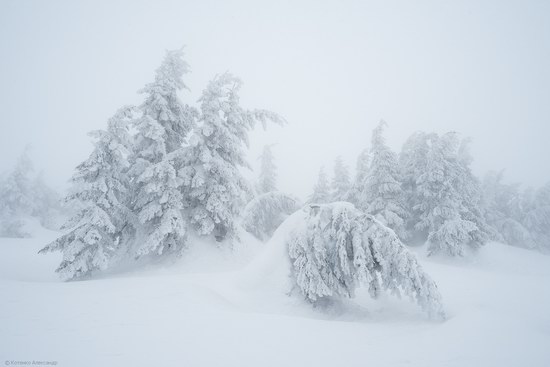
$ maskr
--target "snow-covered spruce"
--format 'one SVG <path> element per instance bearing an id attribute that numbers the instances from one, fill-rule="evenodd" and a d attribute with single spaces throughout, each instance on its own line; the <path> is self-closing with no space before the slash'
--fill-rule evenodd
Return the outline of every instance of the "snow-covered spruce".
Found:
<path id="1" fill-rule="evenodd" d="M 44 248 L 40 252 L 62 251 L 63 259 L 56 271 L 65 279 L 74 279 L 89 276 L 95 271 L 105 269 L 121 248 L 122 240 L 127 237 L 127 231 L 132 231 L 133 216 L 126 206 L 125 200 L 128 192 L 128 183 L 126 174 L 128 166 L 127 158 L 128 124 L 132 117 L 133 108 L 127 107 L 121 109 L 110 119 L 108 129 L 94 131 L 89 134 L 96 138 L 95 147 L 89 158 L 78 166 L 72 180 L 73 186 L 66 200 L 73 202 L 78 211 L 62 228 L 69 231 Z"/>
<path id="2" fill-rule="evenodd" d="M 487 225 L 477 209 L 480 199 L 480 191 L 479 184 L 471 172 L 470 161 L 462 156 L 460 140 L 457 133 L 452 132 L 441 135 L 431 134 L 427 137 L 428 150 L 423 163 L 412 165 L 418 167 L 424 167 L 422 172 L 417 178 L 412 195 L 416 203 L 413 208 L 414 230 L 427 234 L 428 250 L 429 254 L 443 253 L 452 256 L 463 256 L 467 248 L 476 250 L 488 240 L 489 236 Z"/>
<path id="3" fill-rule="evenodd" d="M 361 195 L 361 193 L 365 191 L 365 179 L 366 175 L 367 175 L 370 157 L 369 156 L 369 149 L 364 149 L 357 158 L 356 163 L 355 175 L 349 191 L 346 197 L 343 201 L 347 201 L 352 203 L 358 205 Z"/>
<path id="4" fill-rule="evenodd" d="M 482 206 L 486 220 L 496 231 L 499 236 L 495 240 L 514 246 L 524 247 L 530 249 L 535 249 L 537 245 L 532 235 L 523 223 L 527 214 L 528 209 L 524 199 L 525 194 L 520 193 L 519 184 L 506 184 L 502 182 L 504 171 L 499 172 L 491 171 L 484 176 L 482 188 L 483 192 L 483 197 Z"/>
<path id="5" fill-rule="evenodd" d="M 187 224 L 182 213 L 183 205 L 183 198 L 180 190 L 182 179 L 177 174 L 175 163 L 177 156 L 174 152 L 164 157 L 159 163 L 149 165 L 137 179 L 137 183 L 141 185 L 135 206 L 139 209 L 138 218 L 141 225 L 135 250 L 138 257 L 150 254 L 160 255 L 170 253 L 180 254 L 186 247 Z"/>
<path id="6" fill-rule="evenodd" d="M 147 85 L 142 91 L 146 96 L 144 103 L 140 106 L 141 116 L 134 124 L 137 132 L 133 149 L 134 155 L 130 157 L 133 167 L 130 173 L 133 184 L 131 205 L 140 223 L 138 233 L 132 250 L 138 257 L 150 254 L 181 253 L 185 247 L 185 240 L 187 224 L 182 214 L 183 202 L 181 191 L 182 180 L 178 175 L 178 170 L 183 166 L 181 150 L 187 135 L 195 125 L 196 111 L 181 101 L 177 93 L 186 87 L 182 76 L 188 72 L 188 65 L 183 59 L 183 50 L 167 51 L 161 66 L 156 71 L 154 82 Z"/>
<path id="7" fill-rule="evenodd" d="M 37 218 L 44 227 L 50 229 L 59 229 L 59 221 L 63 211 L 58 193 L 49 187 L 45 182 L 41 174 L 32 177 L 33 170 L 33 166 L 28 154 L 29 148 L 27 147 L 21 155 L 12 171 L 4 177 L 0 177 L 0 237 L 29 237 L 32 235 L 26 232 L 24 228 L 27 221 L 30 217 Z"/>
<path id="8" fill-rule="evenodd" d="M 534 249 L 544 252 L 550 252 L 550 182 L 536 190 L 530 189 L 520 190 L 520 184 L 506 184 L 502 183 L 503 171 L 499 172 L 489 172 L 485 177 L 483 183 L 483 207 L 487 220 L 498 232 L 501 237 L 497 239 L 510 245 Z"/>
<path id="9" fill-rule="evenodd" d="M 260 171 L 257 185 L 256 190 L 259 195 L 264 194 L 276 190 L 277 174 L 277 168 L 274 162 L 274 158 L 272 150 L 272 145 L 265 145 L 261 155 L 259 158 L 260 160 Z"/>
<path id="10" fill-rule="evenodd" d="M 185 206 L 188 210 L 190 223 L 200 235 L 213 235 L 218 241 L 235 238 L 236 234 L 236 220 L 246 202 L 246 193 L 252 189 L 240 171 L 240 167 L 249 167 L 245 157 L 244 148 L 248 147 L 248 132 L 258 121 L 265 126 L 268 120 L 281 124 L 284 120 L 274 113 L 266 110 L 247 110 L 241 107 L 238 94 L 243 82 L 229 73 L 224 73 L 210 81 L 201 98 L 199 123 L 190 140 L 190 146 L 183 154 L 185 163 L 179 173 L 183 179 L 183 187 Z"/>
<path id="11" fill-rule="evenodd" d="M 526 201 L 527 211 L 524 221 L 525 225 L 531 234 L 539 250 L 546 253 L 550 253 L 550 182 L 549 182 L 534 192 L 532 198 L 528 198 Z"/>
<path id="12" fill-rule="evenodd" d="M 143 118 L 150 119 L 162 127 L 161 135 L 166 153 L 172 152 L 182 147 L 186 137 L 195 125 L 195 119 L 198 112 L 192 107 L 183 103 L 178 96 L 178 92 L 188 88 L 183 81 L 183 76 L 189 72 L 189 66 L 184 59 L 184 54 L 183 49 L 167 51 L 165 56 L 161 64 L 155 73 L 155 80 L 144 87 L 140 92 L 145 94 L 145 102 L 139 107 L 143 114 Z M 150 158 L 155 161 L 159 157 L 152 153 L 154 156 Z M 147 144 L 142 148 L 148 148 Z"/>
<path id="13" fill-rule="evenodd" d="M 325 203 L 330 202 L 330 189 L 329 185 L 328 180 L 323 167 L 321 167 L 319 171 L 317 183 L 315 185 L 313 191 L 308 200 L 308 202 L 313 203 Z"/>
<path id="14" fill-rule="evenodd" d="M 401 187 L 399 169 L 397 159 L 397 155 L 386 145 L 382 130 L 388 125 L 384 121 L 380 121 L 379 125 L 373 130 L 371 142 L 371 147 L 369 155 L 370 159 L 369 167 L 364 179 L 364 189 L 359 198 L 359 203 L 358 207 L 367 213 L 372 214 L 385 225 L 393 229 L 401 239 L 405 239 L 409 236 L 405 227 L 407 218 L 409 214 L 406 208 L 405 194 Z"/>
<path id="15" fill-rule="evenodd" d="M 32 216 L 39 219 L 42 226 L 45 228 L 53 230 L 59 230 L 62 223 L 63 214 L 66 209 L 62 204 L 62 199 L 59 194 L 45 183 L 42 174 L 38 174 L 32 183 L 33 205 Z"/>
<path id="16" fill-rule="evenodd" d="M 30 174 L 33 170 L 32 163 L 28 155 L 28 147 L 20 156 L 13 170 L 0 184 L 0 236 L 5 237 L 28 237 L 31 235 L 23 230 L 23 222 L 20 217 L 32 213 L 34 202 L 31 187 Z"/>
<path id="17" fill-rule="evenodd" d="M 415 208 L 422 200 L 418 191 L 418 178 L 425 172 L 427 164 L 431 138 L 435 135 L 419 131 L 412 134 L 405 142 L 399 154 L 399 166 L 402 188 L 405 194 L 408 208 Z M 416 218 L 410 215 L 408 223 L 410 229 L 412 229 L 416 223 Z"/>
<path id="18" fill-rule="evenodd" d="M 331 201 L 344 201 L 347 199 L 351 185 L 348 169 L 343 162 L 343 161 L 340 155 L 335 159 L 334 166 L 334 172 L 331 184 Z"/>
<path id="19" fill-rule="evenodd" d="M 272 236 L 274 232 L 285 219 L 299 208 L 298 199 L 278 191 L 271 191 L 258 196 L 249 202 L 243 211 L 242 220 L 242 225 L 245 230 L 253 235 L 257 238 L 263 241 L 267 240 Z"/>
<path id="20" fill-rule="evenodd" d="M 327 297 L 353 297 L 356 289 L 360 286 L 367 286 L 372 297 L 376 297 L 383 289 L 399 296 L 402 292 L 413 300 L 432 317 L 445 318 L 440 294 L 435 283 L 421 268 L 414 255 L 407 250 L 393 231 L 372 216 L 356 209 L 352 204 L 343 202 L 323 205 L 312 205 L 304 210 L 308 211 L 303 222 L 292 231 L 287 241 L 288 251 L 292 264 L 292 275 L 295 285 L 307 300 L 314 303 Z"/>

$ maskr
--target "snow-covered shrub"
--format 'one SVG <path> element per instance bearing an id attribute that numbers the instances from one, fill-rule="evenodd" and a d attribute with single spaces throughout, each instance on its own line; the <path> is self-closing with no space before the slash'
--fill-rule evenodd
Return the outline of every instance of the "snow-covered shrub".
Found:
<path id="1" fill-rule="evenodd" d="M 282 222 L 292 213 L 298 209 L 298 199 L 278 191 L 271 191 L 258 196 L 248 203 L 243 212 L 242 221 L 242 225 L 245 230 L 252 234 L 257 238 L 263 241 L 269 239 Z"/>
<path id="2" fill-rule="evenodd" d="M 296 286 L 309 302 L 315 303 L 327 297 L 353 297 L 356 289 L 360 286 L 367 286 L 372 297 L 377 297 L 382 290 L 387 290 L 396 295 L 404 294 L 419 304 L 424 311 L 435 317 L 444 317 L 440 294 L 435 283 L 421 268 L 414 255 L 409 252 L 393 231 L 372 216 L 356 209 L 352 204 L 339 202 L 325 205 L 312 205 L 309 209 L 304 223 L 293 230 L 287 242 L 289 255 L 292 263 L 292 276 Z"/>

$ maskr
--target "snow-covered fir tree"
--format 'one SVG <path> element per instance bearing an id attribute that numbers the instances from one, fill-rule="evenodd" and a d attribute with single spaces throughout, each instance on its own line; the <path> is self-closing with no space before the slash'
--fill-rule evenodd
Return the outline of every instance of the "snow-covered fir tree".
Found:
<path id="1" fill-rule="evenodd" d="M 33 166 L 28 154 L 28 148 L 26 148 L 19 158 L 14 168 L 1 183 L 0 188 L 0 236 L 5 237 L 27 237 L 31 235 L 23 229 L 24 222 L 23 217 L 31 215 L 35 205 L 32 189 L 31 174 L 33 170 Z"/>
<path id="2" fill-rule="evenodd" d="M 263 241 L 269 240 L 274 232 L 285 219 L 299 208 L 299 202 L 297 198 L 277 191 L 270 191 L 256 197 L 248 203 L 243 211 L 242 220 L 242 225 L 245 230 L 252 234 L 257 238 Z"/>
<path id="3" fill-rule="evenodd" d="M 184 59 L 183 49 L 167 51 L 163 61 L 155 74 L 155 80 L 144 87 L 140 92 L 145 95 L 145 100 L 140 108 L 143 114 L 141 124 L 152 126 L 156 124 L 162 128 L 157 131 L 161 136 L 166 154 L 181 148 L 188 135 L 195 125 L 196 110 L 188 105 L 183 103 L 177 93 L 184 89 L 188 89 L 183 80 L 183 76 L 189 72 L 189 66 Z M 151 155 L 143 154 L 150 160 L 155 161 L 159 160 L 158 152 Z M 149 144 L 142 142 L 147 148 L 157 145 L 154 141 Z M 151 139 L 156 139 L 152 137 L 147 137 Z"/>
<path id="4" fill-rule="evenodd" d="M 182 212 L 183 208 L 183 197 L 181 192 L 182 178 L 178 176 L 177 169 L 180 158 L 177 151 L 166 155 L 160 162 L 148 165 L 142 173 L 137 177 L 136 184 L 140 186 L 133 205 L 137 212 L 137 216 L 141 225 L 136 241 L 135 253 L 138 257 L 150 254 L 160 255 L 170 253 L 181 254 L 186 247 L 187 222 Z"/>
<path id="5" fill-rule="evenodd" d="M 162 64 L 156 71 L 155 80 L 142 90 L 146 97 L 144 102 L 139 108 L 141 115 L 134 125 L 137 132 L 133 149 L 134 155 L 130 158 L 133 165 L 131 172 L 133 187 L 132 208 L 140 222 L 138 234 L 133 251 L 140 257 L 149 254 L 180 253 L 185 247 L 186 229 L 187 225 L 183 213 L 182 180 L 178 175 L 178 170 L 183 167 L 183 156 L 180 152 L 188 134 L 195 125 L 196 111 L 181 101 L 177 93 L 186 87 L 182 78 L 188 71 L 188 65 L 183 59 L 183 50 L 167 51 Z"/>
<path id="6" fill-rule="evenodd" d="M 536 244 L 537 249 L 548 254 L 550 251 L 550 181 L 536 191 L 532 197 L 527 199 L 527 203 L 524 204 L 527 208 L 526 214 L 524 220 L 524 224 Z"/>
<path id="7" fill-rule="evenodd" d="M 367 174 L 368 170 L 369 162 L 369 149 L 364 149 L 357 158 L 356 162 L 356 166 L 355 175 L 351 187 L 345 200 L 350 202 L 357 206 L 359 205 L 359 201 L 362 193 L 365 189 L 365 178 Z"/>
<path id="8" fill-rule="evenodd" d="M 33 166 L 28 154 L 29 148 L 27 148 L 19 158 L 15 167 L 7 176 L 0 180 L 0 237 L 28 237 L 32 235 L 24 230 L 25 223 L 32 218 L 38 219 L 42 226 L 51 229 L 59 229 L 59 222 L 63 214 L 64 210 L 61 205 L 58 193 L 47 185 L 43 179 L 42 174 L 32 177 Z"/>
<path id="9" fill-rule="evenodd" d="M 33 181 L 31 184 L 34 201 L 32 215 L 40 220 L 41 225 L 46 228 L 54 230 L 58 230 L 61 223 L 59 222 L 63 214 L 64 210 L 61 201 L 60 195 L 46 184 L 41 173 Z"/>
<path id="10" fill-rule="evenodd" d="M 414 226 L 418 221 L 418 217 L 419 213 L 412 210 L 420 205 L 421 199 L 417 186 L 418 178 L 425 172 L 428 158 L 428 153 L 430 149 L 431 139 L 434 135 L 423 132 L 415 132 L 407 139 L 403 146 L 399 155 L 399 166 L 402 188 L 405 194 L 407 206 L 410 212 L 407 228 L 410 233 L 414 232 Z"/>
<path id="11" fill-rule="evenodd" d="M 475 224 L 475 229 L 470 234 L 470 245 L 477 247 L 482 245 L 490 239 L 494 240 L 498 240 L 499 236 L 496 230 L 489 225 L 485 219 L 482 207 L 482 198 L 483 192 L 480 181 L 473 173 L 470 166 L 473 161 L 473 158 L 470 153 L 469 148 L 471 138 L 465 138 L 461 140 L 457 154 L 458 174 L 458 179 L 456 183 L 456 187 L 463 204 L 462 218 Z"/>
<path id="12" fill-rule="evenodd" d="M 550 184 L 547 184 L 536 190 L 530 189 L 521 190 L 520 184 L 506 184 L 502 182 L 504 171 L 490 172 L 486 174 L 483 183 L 483 208 L 485 212 L 485 216 L 489 224 L 494 227 L 500 236 L 499 240 L 513 246 L 522 247 L 546 252 L 550 251 Z"/>
<path id="13" fill-rule="evenodd" d="M 260 172 L 258 181 L 257 186 L 257 193 L 261 195 L 276 190 L 277 172 L 277 168 L 274 162 L 274 158 L 272 150 L 272 145 L 265 145 L 260 158 Z"/>
<path id="14" fill-rule="evenodd" d="M 523 202 L 519 184 L 506 184 L 502 182 L 504 173 L 503 171 L 498 172 L 490 171 L 485 176 L 483 182 L 482 208 L 484 212 L 484 216 L 487 221 L 496 231 L 498 235 L 497 240 L 501 241 L 513 246 L 524 247 L 530 249 L 535 249 L 537 245 L 533 237 L 524 224 L 525 218 L 528 210 L 525 206 Z"/>
<path id="15" fill-rule="evenodd" d="M 372 297 L 376 298 L 384 289 L 398 296 L 402 293 L 415 301 L 430 315 L 441 318 L 444 316 L 440 295 L 436 285 L 422 269 L 415 258 L 405 247 L 398 238 L 395 233 L 372 216 L 361 212 L 350 203 L 334 203 L 322 205 L 313 205 L 303 214 L 303 220 L 298 223 L 287 242 L 288 250 L 291 261 L 292 277 L 296 287 L 307 300 L 316 304 L 331 297 L 353 297 L 356 289 L 360 286 L 367 287 Z"/>
<path id="16" fill-rule="evenodd" d="M 240 106 L 239 93 L 242 84 L 240 80 L 227 72 L 215 77 L 208 85 L 200 99 L 200 112 L 199 123 L 191 139 L 190 146 L 185 153 L 185 164 L 180 172 L 184 180 L 184 197 L 189 214 L 189 220 L 199 235 L 213 235 L 218 241 L 235 238 L 236 234 L 236 220 L 246 203 L 245 196 L 251 187 L 240 171 L 240 167 L 250 167 L 246 161 L 244 148 L 248 147 L 248 133 L 258 121 L 264 125 L 270 120 L 280 124 L 284 121 L 277 115 L 266 110 L 247 110 Z"/>
<path id="17" fill-rule="evenodd" d="M 381 121 L 378 126 L 374 129 L 372 135 L 370 153 L 370 164 L 364 180 L 364 190 L 361 194 L 359 203 L 359 207 L 366 212 L 373 215 L 384 224 L 394 230 L 401 239 L 407 238 L 407 232 L 405 226 L 408 213 L 406 208 L 405 195 L 401 187 L 398 164 L 396 155 L 386 144 L 383 135 L 383 131 L 386 126 L 385 122 Z"/>
<path id="18" fill-rule="evenodd" d="M 331 184 L 331 201 L 343 201 L 347 200 L 351 186 L 349 172 L 342 159 L 340 155 L 335 159 L 334 166 L 333 176 Z"/>
<path id="19" fill-rule="evenodd" d="M 129 137 L 128 126 L 133 114 L 133 107 L 123 107 L 111 118 L 107 130 L 97 130 L 89 134 L 96 139 L 94 149 L 89 158 L 78 166 L 72 180 L 72 189 L 66 200 L 74 202 L 75 207 L 79 208 L 77 212 L 62 228 L 69 231 L 44 248 L 39 252 L 61 251 L 64 258 L 56 271 L 65 279 L 74 279 L 91 276 L 95 271 L 104 270 L 119 251 L 125 251 L 122 247 L 127 236 L 127 232 L 132 231 L 133 216 L 126 205 L 129 187 L 129 183 L 126 174 L 128 166 L 127 158 Z"/>
<path id="20" fill-rule="evenodd" d="M 321 167 L 319 171 L 317 182 L 314 187 L 313 192 L 309 197 L 308 202 L 313 203 L 325 203 L 330 202 L 331 197 L 330 196 L 330 189 L 329 185 L 328 180 L 323 167 Z"/>
<path id="21" fill-rule="evenodd" d="M 466 182 L 464 175 L 464 168 L 459 160 L 458 153 L 460 142 L 457 134 L 453 132 L 440 136 L 432 135 L 430 139 L 430 147 L 424 172 L 417 179 L 416 195 L 420 198 L 418 204 L 413 208 L 418 215 L 415 229 L 427 232 L 428 254 L 443 253 L 453 256 L 463 256 L 466 248 L 476 249 L 485 242 L 486 237 L 480 234 L 484 231 L 472 220 L 473 216 L 468 207 L 468 202 L 472 199 L 466 196 L 468 191 L 459 186 Z"/>

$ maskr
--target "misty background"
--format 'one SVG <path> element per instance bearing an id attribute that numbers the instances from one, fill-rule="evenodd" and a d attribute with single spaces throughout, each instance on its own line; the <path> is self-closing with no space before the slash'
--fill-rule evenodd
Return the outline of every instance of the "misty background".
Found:
<path id="1" fill-rule="evenodd" d="M 548 167 L 550 127 L 550 2 L 542 1 L 299 1 L 258 2 L 254 1 L 27 1 L 1 0 L 0 5 L 0 125 L 0 173 L 11 168 L 27 143 L 36 169 L 44 171 L 46 180 L 58 189 L 64 189 L 74 169 L 92 151 L 88 131 L 105 127 L 107 119 L 123 104 L 139 104 L 144 98 L 136 92 L 154 78 L 154 72 L 164 56 L 164 51 L 185 45 L 186 59 L 193 71 L 184 78 L 191 91 L 181 94 L 183 102 L 193 104 L 213 75 L 228 70 L 243 79 L 242 106 L 270 109 L 283 115 L 289 123 L 286 127 L 270 126 L 266 132 L 257 129 L 251 136 L 250 161 L 254 166 L 264 144 L 277 143 L 273 150 L 278 168 L 280 189 L 305 197 L 310 193 L 321 165 L 331 174 L 334 158 L 339 154 L 352 170 L 358 153 L 369 145 L 371 132 L 381 118 L 388 122 L 387 138 L 390 146 L 397 152 L 407 137 L 416 130 L 443 132 L 453 130 L 473 138 L 474 171 L 479 175 L 490 169 L 506 169 L 506 180 L 539 186 L 550 179 Z"/>

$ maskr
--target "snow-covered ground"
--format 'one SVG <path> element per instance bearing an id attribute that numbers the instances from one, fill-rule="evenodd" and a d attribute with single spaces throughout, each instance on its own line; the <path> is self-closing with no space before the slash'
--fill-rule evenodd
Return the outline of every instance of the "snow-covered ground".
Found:
<path id="1" fill-rule="evenodd" d="M 461 260 L 429 259 L 423 255 L 423 249 L 415 249 L 422 265 L 439 285 L 448 316 L 445 322 L 430 321 L 414 303 L 388 296 L 375 301 L 361 294 L 352 302 L 345 302 L 323 313 L 285 294 L 277 278 L 277 258 L 282 255 L 272 241 L 262 255 L 263 246 L 244 236 L 245 247 L 236 249 L 236 256 L 207 244 L 191 250 L 189 254 L 174 265 L 116 274 L 90 281 L 66 282 L 59 281 L 54 271 L 60 259 L 58 255 L 38 255 L 37 251 L 58 233 L 35 229 L 36 237 L 31 239 L 0 239 L 0 361 L 58 361 L 58 366 L 325 366 L 550 366 L 550 257 L 495 243 L 485 246 L 475 258 Z"/>

